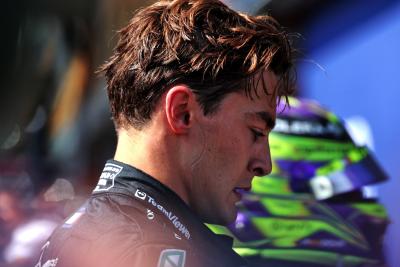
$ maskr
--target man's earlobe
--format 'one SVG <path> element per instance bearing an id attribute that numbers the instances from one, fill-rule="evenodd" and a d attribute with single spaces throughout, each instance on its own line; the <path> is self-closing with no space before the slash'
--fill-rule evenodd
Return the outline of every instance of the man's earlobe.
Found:
<path id="1" fill-rule="evenodd" d="M 165 110 L 168 123 L 170 128 L 174 133 L 179 134 L 184 134 L 188 131 L 191 126 L 194 96 L 192 91 L 186 86 L 182 85 L 172 87 L 166 94 L 165 103 Z"/>

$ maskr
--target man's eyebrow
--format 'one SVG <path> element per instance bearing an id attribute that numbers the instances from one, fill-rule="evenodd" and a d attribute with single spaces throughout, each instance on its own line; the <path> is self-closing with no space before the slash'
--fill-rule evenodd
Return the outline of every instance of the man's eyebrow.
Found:
<path id="1" fill-rule="evenodd" d="M 245 115 L 249 115 L 247 116 L 254 118 L 258 120 L 262 120 L 266 125 L 268 129 L 273 129 L 275 126 L 275 117 L 273 116 L 269 113 L 264 111 L 262 111 L 258 112 L 250 113 L 250 112 Z"/>

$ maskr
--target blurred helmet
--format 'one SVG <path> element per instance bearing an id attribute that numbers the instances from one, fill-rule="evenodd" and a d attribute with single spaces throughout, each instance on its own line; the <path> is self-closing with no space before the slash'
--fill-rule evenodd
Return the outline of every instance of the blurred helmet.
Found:
<path id="1" fill-rule="evenodd" d="M 270 135 L 271 152 L 274 162 L 273 174 L 290 178 L 291 190 L 298 193 L 312 193 L 317 200 L 327 199 L 341 194 L 358 190 L 364 186 L 374 184 L 386 180 L 387 176 L 376 162 L 368 148 L 356 146 L 339 118 L 334 114 L 323 108 L 314 101 L 290 98 L 290 108 L 286 108 L 281 104 L 282 112 L 278 114 L 275 130 Z"/>
<path id="2" fill-rule="evenodd" d="M 290 107 L 285 107 L 283 103 L 279 105 L 275 128 L 270 135 L 270 144 L 273 163 L 272 173 L 266 177 L 254 177 L 251 192 L 244 192 L 236 221 L 227 228 L 213 225 L 208 226 L 217 233 L 229 234 L 235 238 L 234 249 L 249 260 L 253 266 L 264 266 L 270 264 L 280 266 L 384 266 L 382 243 L 388 220 L 385 208 L 374 199 L 364 197 L 361 190 L 365 186 L 386 180 L 387 176 L 374 159 L 368 148 L 355 145 L 340 119 L 335 115 L 322 107 L 314 101 L 294 98 L 289 98 Z"/>

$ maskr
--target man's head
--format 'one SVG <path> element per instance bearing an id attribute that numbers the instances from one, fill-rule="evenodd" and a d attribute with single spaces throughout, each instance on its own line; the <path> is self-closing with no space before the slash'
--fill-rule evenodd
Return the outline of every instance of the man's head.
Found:
<path id="1" fill-rule="evenodd" d="M 139 128 L 148 122 L 162 94 L 175 84 L 187 84 L 195 94 L 205 113 L 210 114 L 216 111 L 221 100 L 228 94 L 235 91 L 244 91 L 249 94 L 255 87 L 253 77 L 256 72 L 267 68 L 280 77 L 278 95 L 286 95 L 290 89 L 289 75 L 292 52 L 287 34 L 274 19 L 268 16 L 253 17 L 235 12 L 217 0 L 205 1 L 175 0 L 177 1 L 162 1 L 137 12 L 128 25 L 120 31 L 120 38 L 111 60 L 101 68 L 106 74 L 108 85 L 108 93 L 113 117 L 117 127 L 122 127 L 127 124 Z"/>
<path id="2" fill-rule="evenodd" d="M 197 1 L 178 0 L 159 2 L 136 13 L 128 26 L 121 30 L 119 42 L 111 59 L 102 69 L 106 73 L 111 110 L 119 133 L 132 129 L 141 134 L 134 136 L 126 135 L 136 143 L 135 149 L 121 149 L 127 152 L 140 154 L 141 163 L 132 159 L 131 163 L 159 179 L 178 193 L 203 220 L 213 223 L 227 223 L 235 219 L 236 212 L 235 204 L 240 198 L 240 190 L 248 190 L 253 175 L 263 175 L 269 172 L 271 167 L 268 140 L 268 134 L 274 125 L 277 98 L 288 95 L 291 90 L 290 74 L 292 63 L 292 49 L 286 32 L 269 16 L 254 17 L 237 13 L 218 1 Z M 156 152 L 146 157 L 144 151 Z M 120 133 L 119 142 L 125 138 Z"/>

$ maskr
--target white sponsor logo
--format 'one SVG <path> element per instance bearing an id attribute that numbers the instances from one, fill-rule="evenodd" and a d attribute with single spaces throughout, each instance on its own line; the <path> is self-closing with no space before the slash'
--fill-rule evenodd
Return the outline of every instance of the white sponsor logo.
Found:
<path id="1" fill-rule="evenodd" d="M 317 200 L 321 200 L 326 199 L 334 195 L 334 187 L 331 181 L 328 177 L 324 176 L 316 176 L 311 179 L 309 183 Z"/>
<path id="2" fill-rule="evenodd" d="M 152 211 L 148 209 L 147 210 L 147 216 L 149 220 L 153 220 L 155 216 L 153 211 Z"/>
<path id="3" fill-rule="evenodd" d="M 157 208 L 163 214 L 169 219 L 176 229 L 180 232 L 188 239 L 190 239 L 190 233 L 186 226 L 182 224 L 179 220 L 179 218 L 170 211 L 168 211 L 161 205 L 156 202 L 154 198 L 150 197 L 149 195 L 144 192 L 137 189 L 134 195 L 138 198 L 144 201 L 146 201 L 150 204 Z"/>
<path id="4" fill-rule="evenodd" d="M 146 193 L 141 191 L 138 189 L 137 189 L 135 193 L 135 197 L 136 197 L 142 200 L 145 200 L 146 196 Z"/>
<path id="5" fill-rule="evenodd" d="M 103 191 L 107 191 L 108 190 L 114 186 L 114 180 L 117 175 L 121 172 L 123 168 L 121 166 L 114 164 L 110 163 L 106 163 L 97 185 L 94 191 L 95 192 Z"/>
<path id="6" fill-rule="evenodd" d="M 183 239 L 178 235 L 179 234 L 174 233 L 175 238 L 179 240 Z"/>

